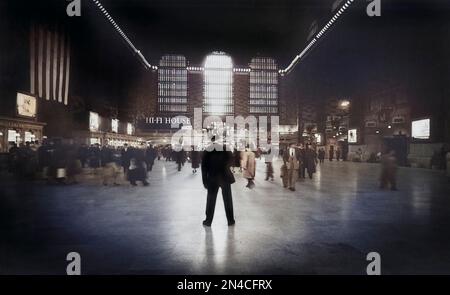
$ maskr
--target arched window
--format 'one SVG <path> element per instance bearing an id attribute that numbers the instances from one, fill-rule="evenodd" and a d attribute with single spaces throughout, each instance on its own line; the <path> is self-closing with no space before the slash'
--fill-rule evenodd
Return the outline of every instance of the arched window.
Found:
<path id="1" fill-rule="evenodd" d="M 232 94 L 233 85 L 233 65 L 231 57 L 222 52 L 214 52 L 207 56 L 204 65 L 204 92 L 203 111 L 206 113 L 221 115 L 222 114 L 234 114 L 233 93 Z"/>

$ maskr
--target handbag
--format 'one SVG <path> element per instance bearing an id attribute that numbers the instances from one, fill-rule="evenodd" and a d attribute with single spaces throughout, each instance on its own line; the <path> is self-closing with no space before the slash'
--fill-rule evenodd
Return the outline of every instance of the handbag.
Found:
<path id="1" fill-rule="evenodd" d="M 225 174 L 227 182 L 229 182 L 231 184 L 235 183 L 235 179 L 234 175 L 231 171 L 229 167 L 227 167 L 226 170 L 226 176 Z"/>

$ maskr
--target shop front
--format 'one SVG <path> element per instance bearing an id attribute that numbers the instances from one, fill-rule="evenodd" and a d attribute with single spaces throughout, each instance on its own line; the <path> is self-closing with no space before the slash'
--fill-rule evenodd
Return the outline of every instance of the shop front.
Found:
<path id="1" fill-rule="evenodd" d="M 73 138 L 76 144 L 95 145 L 95 144 L 104 145 L 108 145 L 116 147 L 124 146 L 124 144 L 137 147 L 144 141 L 142 138 L 136 136 L 124 134 L 120 134 L 109 132 L 87 131 L 73 131 Z"/>
<path id="2" fill-rule="evenodd" d="M 99 114 L 91 111 L 85 119 L 83 123 L 79 125 L 80 129 L 72 132 L 72 138 L 76 144 L 95 145 L 95 144 L 104 145 L 108 145 L 116 147 L 120 147 L 126 144 L 130 146 L 139 146 L 144 140 L 140 137 L 135 135 L 135 129 L 134 125 L 128 122 L 121 122 L 116 118 L 107 118 L 99 116 Z"/>
<path id="3" fill-rule="evenodd" d="M 7 153 L 12 142 L 16 143 L 17 145 L 24 144 L 27 142 L 36 141 L 42 142 L 43 136 L 43 129 L 46 124 L 41 122 L 30 120 L 18 118 L 0 117 L 0 153 Z"/>

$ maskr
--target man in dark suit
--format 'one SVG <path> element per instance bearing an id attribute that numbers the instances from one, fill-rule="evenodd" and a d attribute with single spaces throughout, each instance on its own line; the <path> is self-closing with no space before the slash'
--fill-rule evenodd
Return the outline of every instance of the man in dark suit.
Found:
<path id="1" fill-rule="evenodd" d="M 218 191 L 221 187 L 226 216 L 228 221 L 228 225 L 231 226 L 235 224 L 233 209 L 231 185 L 235 180 L 230 168 L 232 163 L 233 157 L 231 152 L 225 151 L 225 147 L 215 143 L 215 136 L 212 139 L 212 145 L 208 147 L 204 153 L 201 166 L 203 184 L 207 191 L 206 219 L 203 221 L 203 225 L 207 226 L 211 226 L 213 219 Z"/>
<path id="2" fill-rule="evenodd" d="M 125 178 L 128 178 L 128 172 L 132 155 L 132 151 L 125 142 L 123 150 L 121 152 L 121 159 L 122 165 L 124 170 Z"/>

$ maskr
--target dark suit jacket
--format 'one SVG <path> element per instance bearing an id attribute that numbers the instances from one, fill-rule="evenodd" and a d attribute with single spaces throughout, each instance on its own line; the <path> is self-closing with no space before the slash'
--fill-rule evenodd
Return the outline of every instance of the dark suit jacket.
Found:
<path id="1" fill-rule="evenodd" d="M 126 152 L 124 148 L 124 150 L 122 150 L 121 154 L 122 166 L 128 168 L 130 165 L 130 161 L 132 157 L 132 153 L 133 153 L 131 148 L 127 148 Z"/>
<path id="2" fill-rule="evenodd" d="M 204 151 L 201 167 L 202 171 L 202 178 L 204 186 L 207 187 L 211 184 L 215 185 L 230 184 L 235 182 L 234 176 L 230 170 L 233 158 L 232 153 L 228 151 L 222 150 L 224 151 L 211 150 L 213 151 Z"/>

